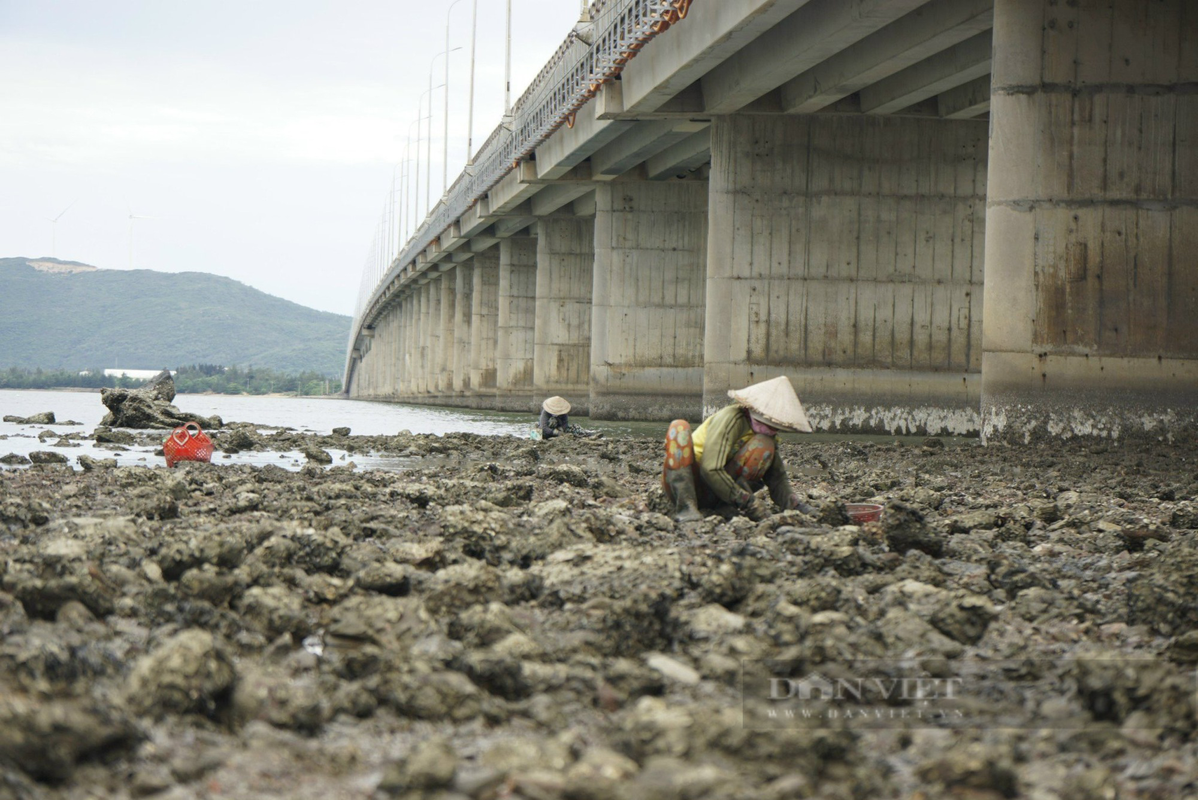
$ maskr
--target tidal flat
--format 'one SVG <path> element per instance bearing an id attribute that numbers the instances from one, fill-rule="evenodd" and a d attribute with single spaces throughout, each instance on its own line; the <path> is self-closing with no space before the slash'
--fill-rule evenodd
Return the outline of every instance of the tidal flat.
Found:
<path id="1" fill-rule="evenodd" d="M 0 471 L 0 798 L 636 798 L 1171 798 L 1197 795 L 1198 443 L 1057 441 L 1026 445 L 787 441 L 780 446 L 793 482 L 819 514 L 780 513 L 760 523 L 712 515 L 691 526 L 676 526 L 660 489 L 662 442 L 645 438 L 549 440 L 467 434 L 374 436 L 262 433 L 250 425 L 214 431 L 214 463 L 147 468 L 90 458 L 82 471 L 56 461 Z M 748 687 L 794 687 L 813 675 L 840 684 L 855 677 L 878 687 L 902 675 L 961 680 L 969 695 L 942 718 L 929 697 L 820 697 L 818 724 L 787 723 L 781 698 Z M 305 453 L 302 469 L 221 463 L 221 452 Z M 849 501 L 883 504 L 881 520 L 853 526 L 842 512 Z M 356 469 L 353 458 L 390 459 L 402 469 Z M 161 441 L 161 433 L 130 432 L 128 446 Z"/>

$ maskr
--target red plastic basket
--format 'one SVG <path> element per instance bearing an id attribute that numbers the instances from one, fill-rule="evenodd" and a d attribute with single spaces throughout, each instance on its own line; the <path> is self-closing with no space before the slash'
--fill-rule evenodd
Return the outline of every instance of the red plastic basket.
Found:
<path id="1" fill-rule="evenodd" d="M 165 441 L 163 447 L 163 451 L 168 467 L 173 467 L 178 461 L 187 461 L 210 462 L 214 449 L 212 441 L 200 428 L 196 423 L 190 422 L 182 426 L 175 428 Z"/>

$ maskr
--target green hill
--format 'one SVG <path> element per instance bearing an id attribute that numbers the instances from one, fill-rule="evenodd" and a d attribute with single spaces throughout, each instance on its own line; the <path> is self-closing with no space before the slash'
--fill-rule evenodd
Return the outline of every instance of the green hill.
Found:
<path id="1" fill-rule="evenodd" d="M 0 368 L 86 369 L 91 367 L 162 368 L 197 363 L 256 366 L 291 372 L 310 370 L 329 376 L 341 375 L 351 317 L 314 310 L 264 293 L 232 279 L 204 273 L 166 273 L 147 270 L 104 270 L 81 264 L 53 259 L 0 258 Z"/>

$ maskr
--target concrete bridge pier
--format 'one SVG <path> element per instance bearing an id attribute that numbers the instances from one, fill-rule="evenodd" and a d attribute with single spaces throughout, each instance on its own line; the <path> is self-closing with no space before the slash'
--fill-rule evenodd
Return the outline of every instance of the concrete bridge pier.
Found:
<path id="1" fill-rule="evenodd" d="M 593 292 L 591 311 L 590 364 L 590 416 L 602 419 L 696 419 L 701 415 L 707 244 L 707 181 L 693 180 L 662 182 L 634 180 L 600 184 L 596 190 Z"/>
<path id="2" fill-rule="evenodd" d="M 429 398 L 436 393 L 439 376 L 439 349 L 441 328 L 440 321 L 441 294 L 439 273 L 434 269 L 428 274 L 428 279 L 423 288 L 427 293 L 427 330 L 425 336 L 426 343 L 424 381 L 421 402 L 428 402 Z"/>
<path id="3" fill-rule="evenodd" d="M 985 220 L 987 122 L 856 115 L 737 115 L 715 117 L 712 127 L 703 402 L 706 414 L 728 403 L 726 390 L 783 374 L 790 376 L 816 428 L 824 430 L 962 434 L 977 431 L 981 357 L 980 336 Z"/>
<path id="4" fill-rule="evenodd" d="M 527 236 L 514 236 L 500 241 L 498 296 L 496 386 L 495 406 L 498 410 L 527 411 L 533 409 L 534 399 L 533 377 L 534 335 L 537 294 L 537 239 Z"/>
<path id="5" fill-rule="evenodd" d="M 366 361 L 371 353 L 371 346 L 374 335 L 374 330 L 363 332 L 358 341 L 356 350 L 363 365 L 357 377 L 358 382 L 363 388 L 363 392 L 374 391 L 379 378 L 378 374 L 379 368 L 376 364 Z"/>
<path id="6" fill-rule="evenodd" d="M 415 350 L 413 354 L 415 362 L 415 373 L 411 396 L 424 394 L 428 391 L 427 382 L 429 336 L 429 326 L 428 322 L 430 302 L 429 295 L 429 284 L 427 280 L 413 288 L 417 297 L 416 308 L 417 314 L 414 320 L 414 340 Z"/>
<path id="7" fill-rule="evenodd" d="M 409 292 L 403 296 L 399 309 L 403 326 L 403 340 L 401 373 L 399 391 L 401 397 L 410 396 L 416 391 L 419 379 L 419 320 L 420 294 L 416 292 Z"/>
<path id="8" fill-rule="evenodd" d="M 457 264 L 453 271 L 455 304 L 453 324 L 454 332 L 454 349 L 452 365 L 452 392 L 459 401 L 463 400 L 471 394 L 470 381 L 471 370 L 470 365 L 472 347 L 473 267 L 473 259 L 466 262 Z"/>
<path id="9" fill-rule="evenodd" d="M 456 350 L 456 335 L 455 320 L 457 303 L 456 298 L 456 267 L 448 266 L 435 281 L 440 286 L 440 318 L 438 322 L 439 330 L 436 374 L 437 374 L 434 402 L 446 402 L 451 400 L 454 392 L 454 362 Z"/>
<path id="10" fill-rule="evenodd" d="M 398 319 L 392 308 L 391 312 L 381 319 L 378 328 L 380 334 L 378 343 L 381 347 L 380 361 L 381 384 L 377 390 L 380 394 L 393 394 L 397 375 L 396 355 L 399 347 L 398 336 Z"/>
<path id="11" fill-rule="evenodd" d="M 423 288 L 426 294 L 426 337 L 424 373 L 424 382 L 422 392 L 426 399 L 435 393 L 437 384 L 440 330 L 440 292 L 439 277 L 435 272 L 430 274 L 429 279 Z"/>
<path id="12" fill-rule="evenodd" d="M 982 410 L 984 439 L 1025 440 L 1044 433 L 1060 436 L 1159 437 L 1198 421 L 1198 165 L 1198 6 L 1185 0 L 1058 3 L 1053 0 L 996 0 L 991 101 L 990 185 L 987 222 Z"/>
<path id="13" fill-rule="evenodd" d="M 500 248 L 493 246 L 474 255 L 472 277 L 470 343 L 470 393 L 475 407 L 494 408 L 496 394 L 498 322 L 499 314 Z"/>
<path id="14" fill-rule="evenodd" d="M 539 403 L 541 398 L 554 395 L 566 397 L 572 405 L 574 414 L 587 415 L 589 408 L 589 377 L 591 337 L 591 306 L 593 281 L 595 221 L 593 217 L 551 216 L 537 221 L 537 245 L 533 369 L 534 402 Z"/>

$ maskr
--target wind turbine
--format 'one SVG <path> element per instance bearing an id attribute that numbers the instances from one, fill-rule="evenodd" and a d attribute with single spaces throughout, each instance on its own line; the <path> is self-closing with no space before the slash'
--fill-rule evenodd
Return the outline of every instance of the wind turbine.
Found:
<path id="1" fill-rule="evenodd" d="M 56 224 L 58 220 L 70 210 L 77 201 L 76 199 L 54 218 L 46 218 L 52 225 L 52 257 L 56 258 Z"/>
<path id="2" fill-rule="evenodd" d="M 129 239 L 129 268 L 133 270 L 133 240 L 134 220 L 141 219 L 156 219 L 153 217 L 132 214 L 131 206 L 127 203 L 127 207 L 129 211 L 128 219 L 129 223 L 128 235 Z"/>

